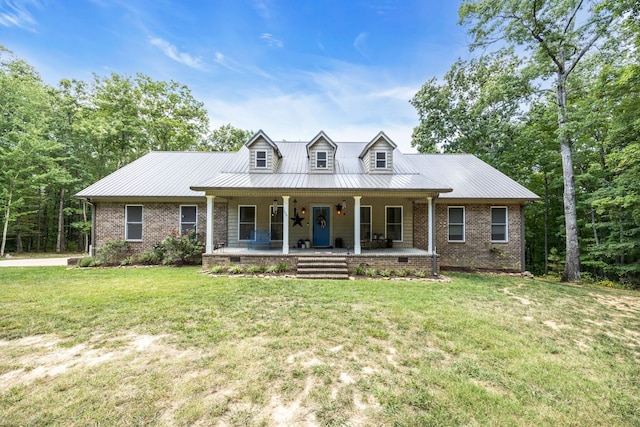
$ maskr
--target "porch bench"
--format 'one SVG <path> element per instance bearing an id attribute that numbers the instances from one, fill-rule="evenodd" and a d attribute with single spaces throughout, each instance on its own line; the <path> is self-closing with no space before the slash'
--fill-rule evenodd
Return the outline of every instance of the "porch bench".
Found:
<path id="1" fill-rule="evenodd" d="M 271 234 L 269 230 L 253 230 L 251 233 L 250 238 L 247 242 L 248 250 L 255 246 L 267 246 L 270 250 L 271 246 Z"/>

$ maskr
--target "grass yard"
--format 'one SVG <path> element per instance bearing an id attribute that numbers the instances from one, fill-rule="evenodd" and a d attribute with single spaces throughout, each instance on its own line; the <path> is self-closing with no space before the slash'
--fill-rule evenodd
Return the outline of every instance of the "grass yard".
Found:
<path id="1" fill-rule="evenodd" d="M 437 425 L 640 425 L 640 296 L 639 292 L 563 285 L 497 275 L 451 274 L 451 282 L 391 281 L 387 280 L 323 281 L 212 277 L 200 273 L 198 268 L 73 269 L 51 268 L 0 268 L 0 425 L 155 425 L 286 426 L 383 425 L 414 426 Z"/>

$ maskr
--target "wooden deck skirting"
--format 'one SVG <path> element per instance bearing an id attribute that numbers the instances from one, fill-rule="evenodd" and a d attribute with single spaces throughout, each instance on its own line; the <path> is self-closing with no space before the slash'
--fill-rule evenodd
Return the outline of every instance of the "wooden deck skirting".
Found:
<path id="1" fill-rule="evenodd" d="M 213 266 L 244 265 L 268 266 L 283 263 L 287 265 L 287 270 L 296 271 L 299 258 L 310 257 L 337 257 L 346 258 L 349 273 L 353 274 L 356 267 L 361 266 L 367 268 L 398 270 L 405 269 L 432 272 L 433 264 L 433 256 L 426 254 L 404 254 L 400 253 L 386 254 L 362 254 L 358 255 L 339 253 L 315 254 L 269 254 L 265 252 L 252 254 L 248 253 L 221 253 L 203 254 L 203 269 L 207 270 Z M 440 272 L 436 254 L 436 273 Z"/>

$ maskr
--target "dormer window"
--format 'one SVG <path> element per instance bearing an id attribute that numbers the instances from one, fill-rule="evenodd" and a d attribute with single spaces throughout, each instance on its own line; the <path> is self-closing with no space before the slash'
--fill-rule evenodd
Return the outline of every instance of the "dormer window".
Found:
<path id="1" fill-rule="evenodd" d="M 263 150 L 257 150 L 256 152 L 255 165 L 256 168 L 266 168 L 267 166 L 267 152 Z"/>
<path id="2" fill-rule="evenodd" d="M 375 155 L 375 164 L 376 169 L 387 169 L 387 153 L 383 151 L 384 152 L 376 152 Z"/>
<path id="3" fill-rule="evenodd" d="M 320 151 L 316 152 L 316 168 L 321 169 L 326 169 L 327 167 L 327 152 L 325 151 Z"/>

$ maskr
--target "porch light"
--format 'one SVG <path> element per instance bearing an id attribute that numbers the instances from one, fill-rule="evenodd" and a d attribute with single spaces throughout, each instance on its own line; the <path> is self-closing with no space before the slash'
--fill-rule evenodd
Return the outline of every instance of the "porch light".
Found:
<path id="1" fill-rule="evenodd" d="M 301 214 L 304 215 L 306 215 L 306 209 L 304 206 L 301 210 Z"/>
<path id="2" fill-rule="evenodd" d="M 275 217 L 277 215 L 278 211 L 278 204 L 277 199 L 274 199 L 271 211 L 273 217 Z"/>
<path id="3" fill-rule="evenodd" d="M 336 211 L 337 215 L 346 215 L 346 200 L 341 201 L 343 202 L 337 204 L 336 207 Z"/>

